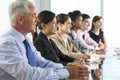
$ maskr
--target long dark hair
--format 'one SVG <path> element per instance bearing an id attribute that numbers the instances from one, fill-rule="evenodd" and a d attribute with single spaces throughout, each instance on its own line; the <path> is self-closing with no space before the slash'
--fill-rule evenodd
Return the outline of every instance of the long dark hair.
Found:
<path id="1" fill-rule="evenodd" d="M 94 26 L 93 22 L 96 22 L 100 20 L 101 18 L 102 20 L 102 17 L 97 15 L 93 17 L 92 21 L 92 25 L 90 30 L 91 32 L 94 28 Z M 102 30 L 101 28 L 100 31 Z"/>
<path id="2" fill-rule="evenodd" d="M 82 16 L 81 12 L 78 10 L 74 10 L 73 12 L 69 12 L 68 15 L 70 16 L 71 20 L 75 22 L 79 16 Z M 74 28 L 73 24 L 71 29 L 75 29 Z"/>
<path id="3" fill-rule="evenodd" d="M 47 10 L 43 10 L 45 11 L 41 11 L 38 15 L 39 22 L 37 23 L 36 28 L 35 34 L 34 32 L 33 35 L 33 41 L 35 41 L 35 40 L 38 35 L 37 31 L 39 31 L 37 29 L 40 28 L 38 29 L 42 30 L 41 23 L 47 24 L 48 23 L 52 21 L 53 21 L 53 20 L 55 17 L 55 13 L 52 12 Z M 37 27 L 38 27 L 39 28 L 37 28 Z"/>
<path id="4" fill-rule="evenodd" d="M 70 17 L 72 21 L 74 21 L 78 18 L 76 17 L 82 16 L 81 12 L 78 10 L 74 10 L 76 11 L 70 12 L 68 14 Z"/>
<path id="5" fill-rule="evenodd" d="M 63 24 L 68 20 L 69 16 L 67 14 L 61 13 L 56 16 L 57 21 L 57 25 L 59 23 Z"/>
<path id="6" fill-rule="evenodd" d="M 50 11 L 45 10 L 43 11 L 38 14 L 38 18 L 39 20 L 38 25 L 39 29 L 42 29 L 41 24 L 42 23 L 46 24 L 52 21 L 53 21 L 54 17 L 55 17 L 55 13 L 54 13 Z"/>

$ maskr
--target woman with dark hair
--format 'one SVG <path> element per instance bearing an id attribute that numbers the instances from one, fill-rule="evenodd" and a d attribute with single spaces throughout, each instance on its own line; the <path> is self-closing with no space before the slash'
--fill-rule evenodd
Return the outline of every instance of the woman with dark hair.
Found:
<path id="1" fill-rule="evenodd" d="M 91 28 L 89 32 L 91 38 L 99 44 L 97 45 L 101 48 L 99 49 L 106 49 L 107 45 L 104 33 L 102 30 L 103 22 L 103 20 L 101 16 L 96 16 L 98 15 L 94 16 L 92 20 L 92 24 Z"/>
<path id="2" fill-rule="evenodd" d="M 71 26 L 71 19 L 69 15 L 63 14 L 58 14 L 56 18 L 57 20 L 58 32 L 50 38 L 54 41 L 55 41 L 56 44 L 61 51 L 65 54 L 74 58 L 89 58 L 89 55 L 83 54 L 75 47 L 70 38 L 68 34 L 70 32 Z"/>
<path id="3" fill-rule="evenodd" d="M 82 19 L 81 12 L 78 10 L 74 10 L 76 11 L 70 12 L 68 14 L 70 17 L 72 21 L 71 25 L 72 23 L 72 27 L 69 33 L 68 33 L 71 38 L 71 39 L 73 43 L 76 47 L 76 48 L 82 52 L 83 53 L 84 53 L 82 49 L 83 49 L 78 39 L 77 34 L 78 30 L 78 28 L 79 30 L 82 25 Z"/>
<path id="4" fill-rule="evenodd" d="M 73 42 L 77 48 L 85 54 L 89 53 L 90 52 L 97 52 L 99 51 L 95 51 L 94 48 L 97 47 L 98 47 L 97 41 L 96 43 L 91 37 L 90 37 L 88 32 L 87 31 L 89 26 L 90 20 L 89 22 L 90 16 L 87 14 L 80 14 L 82 13 L 78 10 L 76 10 L 67 14 L 71 15 L 70 16 L 72 21 L 72 26 L 71 30 L 69 34 L 71 37 Z M 101 73 L 99 69 L 95 69 L 95 74 L 97 74 Z M 99 80 L 97 77 L 96 80 Z"/>
<path id="5" fill-rule="evenodd" d="M 45 10 L 39 13 L 38 18 L 39 18 L 38 26 L 41 31 L 40 32 L 37 38 L 35 39 L 34 44 L 37 50 L 40 51 L 42 56 L 45 57 L 46 59 L 53 61 L 53 62 L 56 62 L 56 63 L 62 63 L 68 71 L 70 73 L 70 77 L 69 78 L 77 78 L 77 79 L 82 79 L 83 80 L 84 77 L 88 76 L 88 69 L 87 68 L 85 69 L 85 66 L 82 65 L 85 65 L 85 63 L 81 64 L 81 61 L 84 61 L 79 59 L 79 60 L 75 60 L 75 58 L 70 57 L 64 54 L 60 51 L 56 45 L 53 40 L 50 39 L 51 36 L 54 35 L 56 32 L 57 31 L 57 26 L 56 26 L 56 16 L 55 16 L 55 13 L 52 12 L 50 11 Z M 80 71 L 83 72 L 84 74 L 79 73 Z M 80 66 L 82 67 L 83 66 L 84 67 L 83 69 L 82 68 L 80 68 Z M 79 77 L 78 76 L 74 76 L 74 75 L 79 75 Z M 77 73 L 74 73 L 75 70 Z M 77 66 L 79 66 L 79 70 Z M 79 72 L 78 72 L 79 71 Z M 83 77 L 83 78 L 82 77 Z"/>
<path id="6" fill-rule="evenodd" d="M 41 11 L 43 12 L 39 13 L 38 17 L 39 19 L 38 26 L 41 31 L 40 32 L 38 36 L 34 41 L 34 44 L 37 50 L 40 51 L 42 56 L 49 60 L 51 60 L 58 63 L 63 63 L 61 64 L 66 65 L 70 62 L 73 62 L 75 59 L 63 54 L 57 47 L 55 43 L 50 39 L 51 35 L 55 34 L 57 30 L 56 24 L 56 20 L 55 15 L 53 12 L 47 11 Z"/>
<path id="7" fill-rule="evenodd" d="M 90 53 L 88 52 L 92 50 L 91 49 L 93 50 L 95 45 L 96 47 L 97 45 L 97 43 L 93 40 L 91 39 L 88 33 L 87 31 L 86 33 L 85 26 L 83 26 L 83 18 L 81 12 L 78 10 L 74 10 L 76 11 L 70 12 L 68 14 L 70 17 L 72 21 L 72 27 L 69 34 L 71 38 L 73 43 L 81 52 L 85 54 Z"/>
<path id="8" fill-rule="evenodd" d="M 96 53 L 99 54 L 104 54 L 105 52 L 105 50 L 107 46 L 105 45 L 107 45 L 106 42 L 105 36 L 103 31 L 102 30 L 103 20 L 101 16 L 95 15 L 97 16 L 94 16 L 92 20 L 92 24 L 91 28 L 89 32 L 90 36 L 94 41 L 98 43 L 98 46 L 99 50 L 96 50 Z M 93 73 L 94 79 L 94 80 L 98 79 L 96 80 L 101 80 L 100 77 L 100 75 L 98 76 Z M 103 64 L 99 64 L 99 68 L 102 69 L 102 65 Z M 103 63 L 104 59 L 104 57 L 101 62 L 102 63 Z M 95 72 L 94 69 L 93 71 Z"/>

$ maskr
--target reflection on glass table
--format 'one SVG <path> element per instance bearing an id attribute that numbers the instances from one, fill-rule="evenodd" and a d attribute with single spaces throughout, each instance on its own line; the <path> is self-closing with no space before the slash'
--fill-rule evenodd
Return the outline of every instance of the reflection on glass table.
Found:
<path id="1" fill-rule="evenodd" d="M 101 71 L 101 70 L 99 66 L 101 65 L 101 59 L 100 59 L 98 54 L 92 54 L 90 59 L 87 61 L 89 61 L 91 76 L 90 74 L 91 78 L 90 80 L 101 80 L 101 74 L 102 76 Z"/>
<path id="2" fill-rule="evenodd" d="M 106 53 L 106 58 L 103 64 L 103 80 L 120 80 L 120 76 L 119 78 L 120 74 L 120 68 L 119 70 L 120 66 L 120 58 L 119 60 L 120 56 L 119 54 L 120 52 L 119 53 L 120 49 L 115 48 L 111 49 L 113 48 L 109 49 L 108 49 Z"/>
<path id="3" fill-rule="evenodd" d="M 120 60 L 120 48 L 118 47 L 114 49 L 114 52 L 117 54 L 114 56 L 118 57 L 116 58 Z"/>

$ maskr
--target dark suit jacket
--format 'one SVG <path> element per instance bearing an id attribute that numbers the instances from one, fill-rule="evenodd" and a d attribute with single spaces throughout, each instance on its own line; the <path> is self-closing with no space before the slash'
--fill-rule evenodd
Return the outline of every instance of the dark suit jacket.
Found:
<path id="1" fill-rule="evenodd" d="M 54 61 L 52 62 L 63 63 L 61 64 L 65 65 L 69 62 L 71 62 L 75 60 L 75 59 L 64 54 L 60 51 L 56 45 L 52 40 L 48 40 L 48 37 L 47 39 L 46 35 L 43 34 L 45 33 L 40 32 L 39 36 L 35 39 L 34 44 L 37 50 L 40 51 L 42 56 L 49 60 Z"/>

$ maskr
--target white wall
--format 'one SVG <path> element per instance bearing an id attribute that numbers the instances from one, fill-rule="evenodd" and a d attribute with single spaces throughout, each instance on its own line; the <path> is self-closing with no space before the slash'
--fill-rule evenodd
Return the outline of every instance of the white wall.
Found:
<path id="1" fill-rule="evenodd" d="M 120 24 L 119 20 L 120 18 L 120 14 L 119 16 L 120 12 L 119 9 L 120 5 L 118 4 L 120 4 L 119 0 L 29 0 L 36 4 L 36 12 L 39 13 L 41 11 L 47 9 L 45 10 L 50 10 L 56 13 L 56 14 L 61 13 L 67 13 L 74 10 L 79 10 L 83 13 L 88 13 L 91 17 L 91 18 L 95 15 L 101 15 L 101 13 L 104 19 L 104 29 L 103 29 L 105 33 L 107 39 L 108 45 L 108 46 L 112 47 L 116 47 L 116 46 L 120 47 L 120 38 L 119 36 L 120 32 L 119 28 Z M 0 11 L 1 9 L 0 18 L 0 35 L 1 35 L 9 29 L 10 28 L 9 24 L 10 25 L 8 13 L 8 7 L 10 3 L 14 1 L 15 0 L 5 0 L 7 1 L 1 0 L 0 5 Z M 100 1 L 103 1 L 104 5 L 103 3 L 101 7 Z M 29 36 L 32 40 L 31 34 L 29 34 Z M 104 8 L 103 9 L 103 10 L 100 9 Z M 103 11 L 103 13 L 100 12 Z"/>
<path id="2" fill-rule="evenodd" d="M 9 5 L 14 1 L 16 0 L 1 0 L 0 3 L 0 12 L 1 10 L 0 17 L 0 35 L 1 35 L 7 31 L 10 27 L 10 24 L 8 11 Z M 32 41 L 32 37 L 31 34 L 28 34 L 28 38 L 29 36 Z M 28 0 L 31 1 L 34 3 L 34 0 Z"/>
<path id="3" fill-rule="evenodd" d="M 1 35 L 7 30 L 10 28 L 10 23 L 8 14 L 8 10 L 9 4 L 13 1 L 15 0 L 5 0 L 7 1 L 1 0 L 0 5 L 0 12 L 1 10 L 0 17 L 0 35 Z"/>
<path id="4" fill-rule="evenodd" d="M 83 13 L 86 13 L 90 15 L 91 19 L 96 15 L 101 15 L 102 14 L 101 11 L 101 0 L 91 0 L 93 1 L 89 0 L 58 0 L 60 1 L 55 0 L 51 0 L 51 11 L 55 12 L 56 14 L 63 13 L 69 14 L 67 13 L 75 10 L 80 10 L 82 14 Z"/>
<path id="5" fill-rule="evenodd" d="M 40 11 L 45 10 L 51 10 L 51 0 L 35 0 L 35 3 L 37 15 Z"/>
<path id="6" fill-rule="evenodd" d="M 57 14 L 60 13 L 67 13 L 74 10 L 79 10 L 83 13 L 88 13 L 88 14 L 92 16 L 90 17 L 92 17 L 97 14 L 100 15 L 101 15 L 101 9 L 100 11 L 101 6 L 100 1 L 102 0 L 51 0 L 51 10 Z"/>
<path id="7" fill-rule="evenodd" d="M 70 11 L 77 10 L 77 9 L 81 11 L 83 13 L 88 13 L 91 17 L 92 19 L 94 15 L 100 15 L 102 16 L 104 20 L 104 24 L 103 29 L 105 33 L 108 45 L 108 47 L 120 47 L 120 36 L 119 38 L 120 30 L 119 31 L 120 23 L 119 21 L 120 17 L 120 10 L 119 12 L 120 5 L 120 1 L 118 0 L 50 0 L 52 1 L 51 4 L 51 10 L 57 14 L 60 13 L 68 13 Z"/>
<path id="8" fill-rule="evenodd" d="M 118 0 L 104 0 L 104 27 L 105 33 L 107 37 L 107 39 L 109 46 L 116 47 L 116 46 L 120 47 L 120 20 L 119 22 L 120 18 L 120 10 L 119 12 L 120 8 L 120 1 Z"/>

